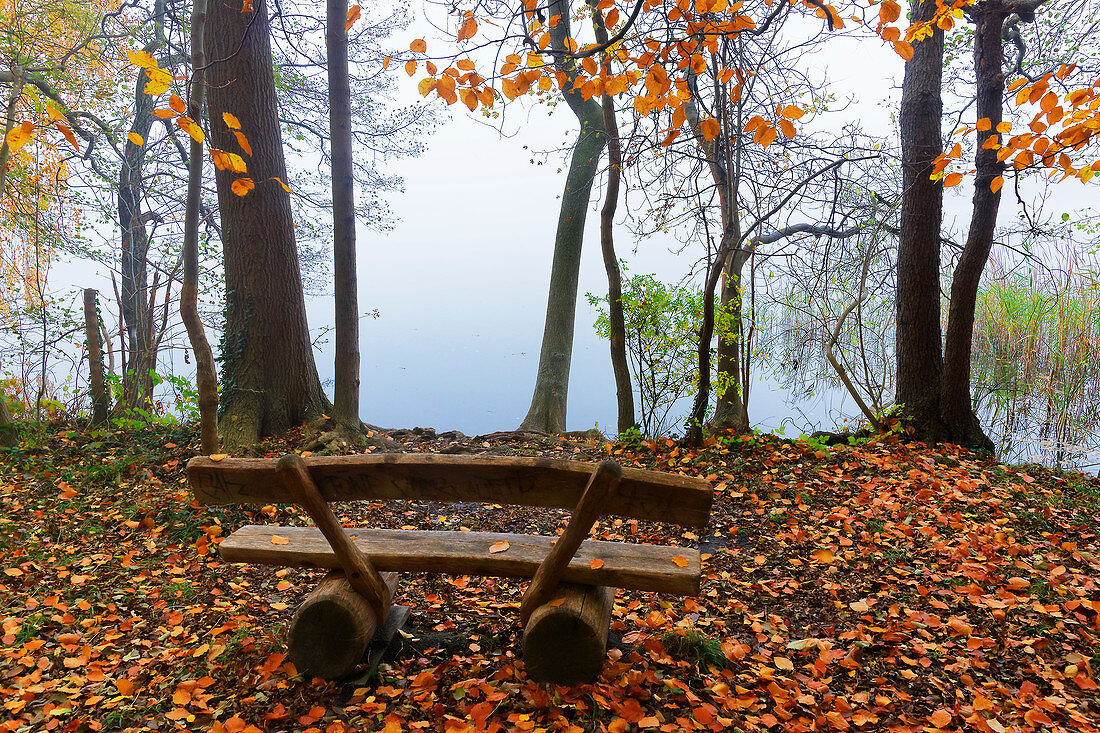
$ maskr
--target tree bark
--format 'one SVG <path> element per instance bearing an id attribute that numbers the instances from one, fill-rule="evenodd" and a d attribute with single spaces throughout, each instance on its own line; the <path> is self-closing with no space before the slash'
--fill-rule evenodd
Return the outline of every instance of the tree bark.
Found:
<path id="1" fill-rule="evenodd" d="M 741 270 L 751 254 L 751 249 L 737 250 L 728 258 L 721 291 L 721 306 L 729 315 L 731 332 L 720 336 L 718 346 L 718 372 L 725 374 L 727 384 L 722 394 L 718 395 L 714 415 L 709 423 L 714 430 L 729 430 L 741 435 L 749 432 L 748 404 L 744 381 L 747 370 L 742 368 L 743 358 L 743 340 Z M 739 237 L 740 233 L 737 211 L 732 211 L 731 218 Z"/>
<path id="2" fill-rule="evenodd" d="M 350 81 L 348 67 L 348 44 L 346 26 L 347 0 L 327 0 L 326 39 L 328 66 L 329 109 L 334 233 L 335 355 L 335 375 L 333 415 L 337 422 L 348 429 L 359 429 L 359 371 L 360 363 L 357 292 L 355 214 Z"/>
<path id="3" fill-rule="evenodd" d="M 226 289 L 226 315 L 222 357 L 223 408 L 220 427 L 223 441 L 230 447 L 253 443 L 263 436 L 278 434 L 329 409 L 320 384 L 309 337 L 289 195 L 276 179 L 287 181 L 269 39 L 269 25 L 265 0 L 256 1 L 253 13 L 242 13 L 240 1 L 211 3 L 205 38 L 208 56 L 212 59 L 208 74 L 211 146 L 226 150 L 239 150 L 238 144 L 223 119 L 224 112 L 236 116 L 253 152 L 247 163 L 256 188 L 241 198 L 229 189 L 237 175 L 229 171 L 217 171 L 216 178 L 221 219 Z"/>
<path id="4" fill-rule="evenodd" d="M 562 433 L 566 428 L 567 396 L 584 225 L 593 183 L 606 140 L 601 106 L 592 99 L 586 100 L 572 86 L 577 74 L 574 61 L 563 55 L 570 32 L 570 8 L 567 0 L 551 0 L 548 10 L 550 18 L 557 16 L 561 19 L 550 27 L 551 43 L 556 66 L 568 76 L 562 94 L 579 121 L 580 128 L 571 159 L 559 212 L 543 338 L 535 387 L 530 408 L 519 429 Z"/>
<path id="5" fill-rule="evenodd" d="M 202 451 L 208 455 L 217 453 L 219 449 L 217 422 L 218 397 L 216 372 L 212 351 L 198 312 L 197 303 L 199 273 L 198 268 L 198 231 L 203 159 L 203 145 L 192 138 L 190 149 L 183 255 L 184 272 L 181 290 L 180 311 L 196 361 L 196 384 L 199 394 L 198 401 Z M 191 27 L 192 78 L 187 110 L 193 120 L 200 121 L 205 87 L 205 29 L 207 17 L 207 0 L 194 0 Z"/>
<path id="6" fill-rule="evenodd" d="M 940 237 L 943 190 L 939 182 L 930 180 L 934 160 L 942 151 L 941 127 L 942 101 L 941 91 L 944 48 L 943 32 L 936 27 L 932 36 L 913 44 L 914 56 L 905 65 L 899 121 L 901 141 L 903 189 L 897 263 L 896 317 L 896 355 L 897 375 L 895 399 L 918 430 L 917 438 L 933 441 L 940 440 L 945 433 L 939 411 L 939 396 L 943 373 L 940 318 Z M 931 20 L 936 10 L 936 0 L 913 0 L 911 15 L 913 22 Z"/>
<path id="7" fill-rule="evenodd" d="M 1010 11 L 1001 0 L 986 0 L 974 7 L 972 12 L 977 22 L 974 35 L 974 47 L 977 94 L 977 118 L 990 120 L 990 128 L 977 133 L 976 169 L 972 216 L 967 240 L 953 275 L 948 322 L 944 347 L 944 371 L 941 389 L 941 415 L 951 436 L 964 444 L 983 448 L 990 452 L 994 450 L 993 443 L 983 430 L 974 412 L 970 386 L 971 351 L 977 290 L 992 246 L 1001 197 L 1000 190 L 992 191 L 990 186 L 1003 169 L 995 149 L 982 147 L 986 140 L 997 135 L 997 126 L 1002 120 L 1002 102 L 1004 90 L 1002 26 Z"/>
<path id="8" fill-rule="evenodd" d="M 83 306 L 85 319 L 87 354 L 89 365 L 89 384 L 93 409 L 91 421 L 93 425 L 101 424 L 108 419 L 109 403 L 104 374 L 100 341 L 100 327 L 96 301 L 97 291 L 88 287 L 84 292 Z"/>
<path id="9" fill-rule="evenodd" d="M 622 276 L 614 245 L 613 229 L 622 173 L 622 152 L 615 112 L 614 99 L 605 93 L 601 98 L 602 120 L 607 139 L 608 161 L 608 177 L 600 223 L 601 251 L 608 282 L 608 314 L 609 348 L 616 388 L 617 418 L 617 431 L 620 436 L 632 428 L 637 428 L 633 391 L 627 358 L 625 319 L 622 301 Z M 592 9 L 595 34 L 598 43 L 607 44 L 608 36 L 603 15 L 592 0 L 588 0 Z M 606 54 L 601 61 L 605 72 L 611 74 Z"/>
<path id="10" fill-rule="evenodd" d="M 134 118 L 129 131 L 141 136 L 143 142 L 138 144 L 126 137 L 119 173 L 117 203 L 118 222 L 122 235 L 120 265 L 121 293 L 120 308 L 130 350 L 123 379 L 124 404 L 128 408 L 141 407 L 143 400 L 151 397 L 152 387 L 151 371 L 155 368 L 156 350 L 154 346 L 152 323 L 148 302 L 148 255 L 150 244 L 144 218 L 141 210 L 143 174 L 146 145 L 154 119 L 153 112 L 157 99 L 143 92 L 146 81 L 144 71 L 139 69 L 134 94 Z"/>

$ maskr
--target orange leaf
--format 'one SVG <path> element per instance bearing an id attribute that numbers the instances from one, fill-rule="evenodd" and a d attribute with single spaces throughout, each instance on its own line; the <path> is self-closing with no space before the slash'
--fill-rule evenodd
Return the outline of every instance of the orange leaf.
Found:
<path id="1" fill-rule="evenodd" d="M 411 76 L 416 73 L 417 65 L 417 60 L 410 60 L 406 62 L 404 67 L 407 74 Z"/>
<path id="2" fill-rule="evenodd" d="M 136 686 L 132 681 L 126 678 L 122 678 L 113 682 L 121 695 L 126 696 L 133 696 Z"/>
<path id="3" fill-rule="evenodd" d="M 292 193 L 292 189 L 279 177 L 273 177 L 273 180 L 277 181 L 286 193 Z M 307 457 L 313 453 L 307 451 L 302 453 L 302 457 Z"/>
<path id="4" fill-rule="evenodd" d="M 674 556 L 672 559 L 673 564 L 677 566 L 682 568 L 687 567 L 688 563 L 685 557 L 681 556 Z"/>
<path id="5" fill-rule="evenodd" d="M 956 172 L 948 175 L 943 179 L 943 186 L 946 188 L 956 186 L 961 182 L 963 178 L 962 174 Z"/>
<path id="6" fill-rule="evenodd" d="M 71 498 L 77 495 L 77 493 L 67 482 L 63 481 L 59 485 L 59 489 L 61 490 L 60 497 L 66 499 Z"/>
<path id="7" fill-rule="evenodd" d="M 835 559 L 835 555 L 831 550 L 825 549 L 820 549 L 811 554 L 815 562 L 826 564 L 832 563 Z"/>
<path id="8" fill-rule="evenodd" d="M 914 55 L 914 50 L 911 44 L 902 40 L 893 41 L 893 47 L 896 53 L 906 61 L 911 61 Z"/>
<path id="9" fill-rule="evenodd" d="M 239 121 L 235 116 L 228 112 L 224 112 L 222 116 L 223 120 L 230 129 L 238 130 L 242 127 Z"/>
<path id="10" fill-rule="evenodd" d="M 248 194 L 255 186 L 254 181 L 250 178 L 239 178 L 232 183 L 231 190 L 235 195 L 242 197 Z"/>
<path id="11" fill-rule="evenodd" d="M 211 461 L 218 462 L 223 460 L 229 456 L 226 454 L 212 454 L 208 457 Z"/>
<path id="12" fill-rule="evenodd" d="M 417 53 L 422 53 L 426 51 L 426 42 L 422 39 L 419 38 L 414 40 L 410 43 L 410 50 Z"/>
<path id="13" fill-rule="evenodd" d="M 388 69 L 389 66 L 391 62 L 392 57 L 388 55 L 384 57 L 382 67 L 383 65 L 383 69 Z"/>
<path id="14" fill-rule="evenodd" d="M 271 544 L 278 545 L 287 545 L 289 542 L 289 538 L 284 536 L 276 535 L 272 535 L 271 540 Z"/>
<path id="15" fill-rule="evenodd" d="M 183 99 L 173 93 L 169 98 L 169 105 L 173 110 L 182 115 L 186 113 L 186 106 Z"/>
<path id="16" fill-rule="evenodd" d="M 60 121 L 59 121 L 54 124 L 66 139 L 74 148 L 79 150 L 79 146 L 74 135 L 68 125 Z"/>
<path id="17" fill-rule="evenodd" d="M 605 563 L 602 559 L 596 558 L 591 561 L 589 565 L 590 569 L 596 570 L 603 567 Z"/>
<path id="18" fill-rule="evenodd" d="M 721 130 L 719 121 L 713 118 L 709 118 L 700 122 L 700 131 L 706 141 L 711 141 L 717 138 Z"/>
<path id="19" fill-rule="evenodd" d="M 999 191 L 1002 187 L 1004 183 L 1004 180 L 1003 176 L 996 176 L 992 181 L 990 185 L 990 190 L 995 193 Z"/>
<path id="20" fill-rule="evenodd" d="M 548 602 L 547 605 L 551 607 L 560 607 L 564 603 L 565 599 L 564 597 L 560 598 L 557 598 Z"/>
<path id="21" fill-rule="evenodd" d="M 354 24 L 361 16 L 361 8 L 359 4 L 355 4 L 348 10 L 345 25 L 345 32 L 349 31 Z"/>
<path id="22" fill-rule="evenodd" d="M 153 111 L 153 115 L 161 119 L 168 119 L 175 116 L 175 112 L 170 109 L 165 109 L 157 109 Z"/>
<path id="23" fill-rule="evenodd" d="M 489 552 L 495 554 L 504 552 L 508 550 L 510 546 L 507 541 L 499 541 L 492 544 L 489 548 Z"/>
<path id="24" fill-rule="evenodd" d="M 936 727 L 941 728 L 945 727 L 950 724 L 953 718 L 953 714 L 948 709 L 940 709 L 931 714 L 928 718 Z"/>
<path id="25" fill-rule="evenodd" d="M 24 121 L 20 125 L 13 128 L 8 134 L 6 139 L 11 151 L 14 152 L 26 145 L 32 138 L 35 127 L 30 121 Z"/>

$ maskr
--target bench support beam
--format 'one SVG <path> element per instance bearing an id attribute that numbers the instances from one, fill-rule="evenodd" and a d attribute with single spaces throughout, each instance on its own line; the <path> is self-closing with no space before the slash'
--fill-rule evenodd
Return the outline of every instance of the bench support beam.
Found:
<path id="1" fill-rule="evenodd" d="M 523 654 L 529 677 L 533 680 L 566 685 L 592 682 L 597 679 L 606 657 L 607 638 L 614 599 L 614 589 L 605 587 L 560 583 L 550 602 L 535 609 L 524 630 L 522 640 Z"/>
<path id="2" fill-rule="evenodd" d="M 346 676 L 356 669 L 376 632 L 385 620 L 376 616 L 365 598 L 353 588 L 342 570 L 333 570 L 308 594 L 293 616 L 287 638 L 289 657 L 299 670 L 324 679 L 338 679 Z M 384 573 L 382 577 L 390 594 L 395 590 L 398 577 L 397 573 Z"/>
<path id="3" fill-rule="evenodd" d="M 622 478 L 622 470 L 616 462 L 604 459 L 597 467 L 591 476 L 564 532 L 558 539 L 536 572 L 522 599 L 520 613 L 521 625 L 526 625 L 534 610 L 550 600 L 565 570 L 598 519 L 608 497 L 614 493 Z"/>
<path id="4" fill-rule="evenodd" d="M 348 582 L 367 602 L 376 619 L 384 622 L 393 594 L 369 559 L 350 539 L 313 481 L 300 456 L 289 453 L 278 460 L 277 471 L 287 488 L 292 491 L 297 501 L 307 512 L 329 543 L 346 575 Z"/>

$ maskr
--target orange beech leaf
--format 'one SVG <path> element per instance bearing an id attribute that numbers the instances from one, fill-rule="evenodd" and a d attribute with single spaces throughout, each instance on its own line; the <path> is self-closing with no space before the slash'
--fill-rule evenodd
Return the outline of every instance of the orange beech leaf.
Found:
<path id="1" fill-rule="evenodd" d="M 992 126 L 991 121 L 987 118 L 980 118 L 975 124 L 975 129 L 978 131 L 986 131 L 990 130 Z"/>
<path id="2" fill-rule="evenodd" d="M 946 188 L 958 185 L 963 179 L 963 175 L 956 172 L 948 175 L 943 179 L 943 186 Z"/>
<path id="3" fill-rule="evenodd" d="M 290 541 L 288 537 L 277 535 L 272 535 L 271 540 L 271 544 L 276 545 L 287 545 Z"/>
<path id="4" fill-rule="evenodd" d="M 412 41 L 409 48 L 412 52 L 421 53 L 426 52 L 426 42 L 422 39 L 419 38 Z"/>
<path id="5" fill-rule="evenodd" d="M 242 127 L 239 119 L 230 113 L 224 112 L 222 116 L 225 123 L 230 129 L 238 130 Z"/>
<path id="6" fill-rule="evenodd" d="M 78 494 L 67 482 L 63 481 L 57 486 L 60 490 L 59 497 L 66 499 L 74 497 Z"/>
<path id="7" fill-rule="evenodd" d="M 943 728 L 950 724 L 953 718 L 953 714 L 948 709 L 940 709 L 928 716 L 929 721 L 935 726 L 939 728 Z"/>
<path id="8" fill-rule="evenodd" d="M 991 182 L 990 186 L 990 190 L 995 193 L 1001 189 L 1004 184 L 1004 176 L 996 176 Z"/>
<path id="9" fill-rule="evenodd" d="M 352 5 L 347 12 L 345 26 L 345 32 L 348 32 L 354 24 L 361 16 L 361 8 L 359 4 Z"/>
<path id="10" fill-rule="evenodd" d="M 906 61 L 911 61 L 914 55 L 914 50 L 912 46 L 909 42 L 902 40 L 893 41 L 893 48 L 898 55 Z"/>
<path id="11" fill-rule="evenodd" d="M 252 155 L 252 149 L 247 139 L 243 133 L 238 130 L 234 130 L 233 132 L 237 140 L 239 145 L 245 154 L 251 157 Z"/>
<path id="12" fill-rule="evenodd" d="M 35 126 L 29 121 L 23 121 L 21 124 L 13 128 L 7 135 L 6 140 L 11 151 L 13 152 L 17 151 L 29 143 L 33 136 Z"/>
<path id="13" fill-rule="evenodd" d="M 410 76 L 416 73 L 416 70 L 418 65 L 416 60 L 410 60 L 406 62 L 404 67 L 406 73 Z"/>
<path id="14" fill-rule="evenodd" d="M 812 556 L 815 562 L 823 564 L 831 564 L 835 559 L 835 555 L 830 549 L 820 549 L 813 552 Z"/>
<path id="15" fill-rule="evenodd" d="M 126 678 L 122 678 L 113 682 L 120 695 L 128 697 L 134 694 L 136 687 L 132 681 Z"/>
<path id="16" fill-rule="evenodd" d="M 187 132 L 192 139 L 201 144 L 205 139 L 205 134 L 201 127 L 188 117 L 181 116 L 176 119 L 177 126 Z"/>
<path id="17" fill-rule="evenodd" d="M 173 110 L 164 108 L 160 108 L 153 111 L 153 115 L 161 119 L 169 119 L 175 116 L 176 114 Z"/>
<path id="18" fill-rule="evenodd" d="M 388 55 L 384 57 L 382 65 L 383 69 L 388 69 L 392 59 L 392 57 Z"/>
<path id="19" fill-rule="evenodd" d="M 589 565 L 590 569 L 596 570 L 602 568 L 605 564 L 604 560 L 597 558 L 591 561 Z"/>
<path id="20" fill-rule="evenodd" d="M 900 17 L 901 11 L 900 5 L 892 0 L 887 0 L 879 6 L 879 20 L 880 24 L 885 24 L 894 22 Z"/>
<path id="21" fill-rule="evenodd" d="M 674 556 L 672 559 L 673 564 L 677 566 L 682 568 L 687 567 L 688 563 L 686 559 L 682 556 Z"/>
<path id="22" fill-rule="evenodd" d="M 711 141 L 717 138 L 721 131 L 719 120 L 713 118 L 709 118 L 700 122 L 700 132 L 706 141 Z"/>
<path id="23" fill-rule="evenodd" d="M 173 93 L 169 98 L 169 107 L 181 115 L 186 113 L 186 106 L 183 99 Z"/>
<path id="24" fill-rule="evenodd" d="M 292 189 L 281 178 L 277 177 L 272 177 L 272 179 L 279 183 L 279 184 L 283 189 L 286 193 L 292 193 Z M 302 457 L 307 457 L 313 454 L 307 451 L 302 453 Z"/>
<path id="25" fill-rule="evenodd" d="M 560 607 L 565 601 L 565 597 L 560 597 L 562 598 L 557 598 L 550 601 L 545 605 L 552 607 Z"/>
<path id="26" fill-rule="evenodd" d="M 505 552 L 509 549 L 510 545 L 507 541 L 499 541 L 492 544 L 489 548 L 489 552 L 494 554 L 499 553 Z"/>
<path id="27" fill-rule="evenodd" d="M 246 195 L 255 188 L 255 182 L 250 178 L 239 178 L 232 183 L 231 190 L 235 195 L 242 197 Z"/>
<path id="28" fill-rule="evenodd" d="M 67 141 L 71 144 L 73 148 L 79 150 L 79 145 L 76 139 L 68 125 L 60 121 L 55 123 L 55 127 L 60 131 Z"/>

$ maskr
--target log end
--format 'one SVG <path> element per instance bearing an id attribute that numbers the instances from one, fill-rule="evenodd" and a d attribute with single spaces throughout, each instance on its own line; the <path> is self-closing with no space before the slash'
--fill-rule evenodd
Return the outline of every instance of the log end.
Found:
<path id="1" fill-rule="evenodd" d="M 565 685 L 591 682 L 597 679 L 606 657 L 607 638 L 614 597 L 614 588 L 561 583 L 555 591 L 551 600 L 533 611 L 525 627 L 522 641 L 523 653 L 529 677 L 533 680 Z"/>

